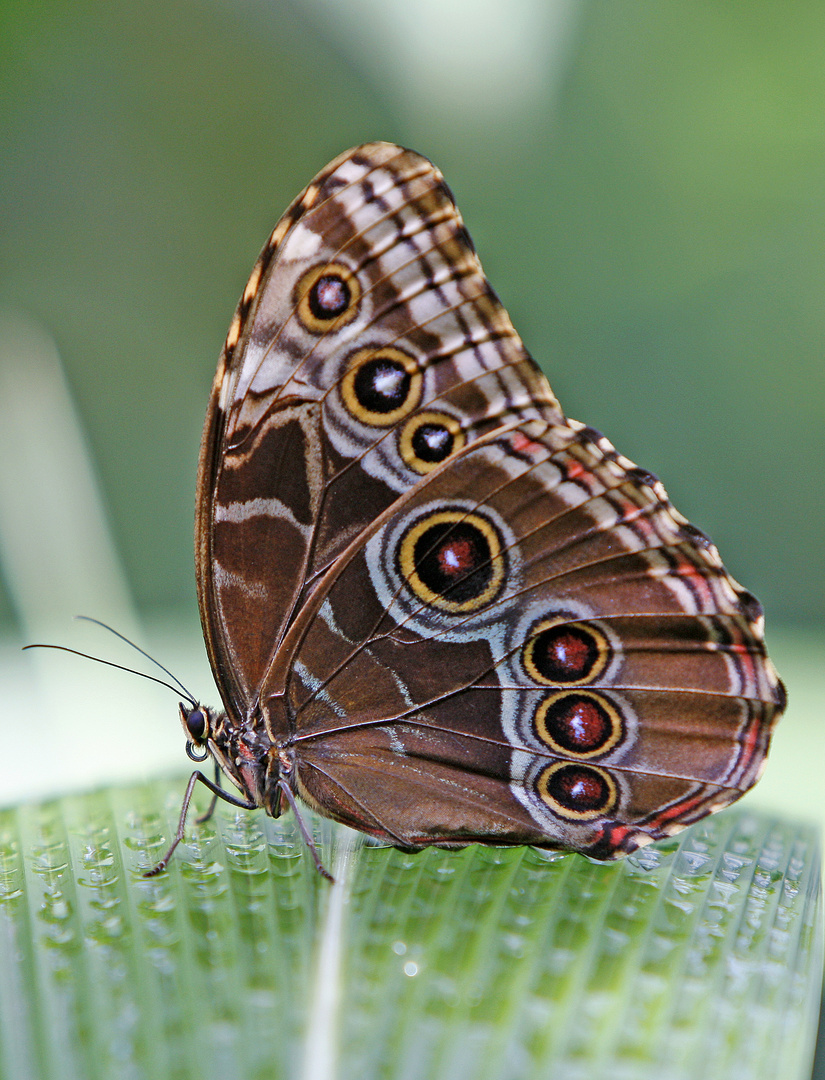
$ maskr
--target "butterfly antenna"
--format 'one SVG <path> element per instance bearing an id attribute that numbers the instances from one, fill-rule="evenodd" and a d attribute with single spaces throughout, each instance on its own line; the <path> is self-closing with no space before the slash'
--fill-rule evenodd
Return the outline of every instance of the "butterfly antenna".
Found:
<path id="1" fill-rule="evenodd" d="M 36 643 L 23 646 L 23 651 L 36 648 L 52 649 L 67 652 L 138 676 L 168 688 L 177 694 L 183 693 L 193 707 L 197 709 L 197 702 L 191 694 L 183 688 L 181 684 L 176 685 L 138 670 L 97 657 L 65 646 L 43 643 Z"/>
<path id="2" fill-rule="evenodd" d="M 93 617 L 77 615 L 76 619 L 93 623 L 106 630 L 133 648 L 167 675 L 173 682 L 178 690 L 183 693 L 193 705 L 197 707 L 197 700 L 178 678 L 146 651 L 121 633 L 109 625 Z M 169 684 L 157 679 L 152 680 L 168 686 Z M 120 667 L 120 665 L 112 664 L 111 666 Z M 123 668 L 128 671 L 133 669 Z M 154 678 L 147 675 L 146 678 Z M 98 658 L 89 657 L 93 660 Z M 100 661 L 105 663 L 109 661 Z"/>

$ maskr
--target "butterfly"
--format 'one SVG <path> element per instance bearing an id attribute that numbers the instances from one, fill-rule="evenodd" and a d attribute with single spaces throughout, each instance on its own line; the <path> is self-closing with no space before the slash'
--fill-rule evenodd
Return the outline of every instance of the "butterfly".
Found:
<path id="1" fill-rule="evenodd" d="M 386 142 L 348 150 L 320 172 L 283 215 L 259 257 L 233 318 L 215 377 L 200 454 L 196 520 L 196 563 L 201 622 L 224 710 L 180 706 L 190 758 L 215 761 L 216 782 L 196 771 L 191 778 L 175 843 L 180 840 L 194 783 L 203 781 L 217 797 L 274 815 L 292 808 L 320 868 L 299 804 L 401 848 L 525 845 L 580 852 L 599 860 L 613 860 L 733 802 L 758 780 L 786 694 L 765 651 L 761 605 L 728 575 L 711 541 L 674 509 L 658 479 L 619 454 L 601 433 L 565 416 L 545 377 L 522 343 L 483 272 L 448 185 L 428 159 Z M 220 774 L 230 777 L 240 796 L 221 789 Z"/>

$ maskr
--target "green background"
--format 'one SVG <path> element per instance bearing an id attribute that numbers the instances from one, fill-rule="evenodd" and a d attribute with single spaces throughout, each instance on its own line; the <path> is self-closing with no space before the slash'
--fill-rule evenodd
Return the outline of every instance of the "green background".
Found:
<path id="1" fill-rule="evenodd" d="M 624 453 L 661 476 L 678 507 L 715 539 L 731 571 L 764 601 L 771 624 L 821 625 L 825 611 L 825 441 L 821 432 L 825 400 L 825 9 L 821 3 L 753 2 L 741 6 L 686 1 L 504 4 L 525 42 L 489 42 L 501 4 L 352 4 L 121 0 L 3 4 L 0 43 L 0 200 L 0 297 L 38 319 L 56 339 L 93 453 L 114 535 L 139 610 L 193 604 L 191 528 L 197 446 L 215 361 L 235 304 L 259 248 L 286 204 L 332 156 L 361 141 L 384 137 L 433 157 L 452 186 L 489 275 L 570 415 L 603 429 Z M 475 46 L 476 91 L 465 96 L 450 82 L 450 63 L 459 83 Z M 483 77 L 498 48 L 513 51 L 510 75 Z M 406 30 L 415 8 L 427 23 L 418 39 Z M 6 626 L 15 616 L 7 588 L 0 608 Z"/>
<path id="2" fill-rule="evenodd" d="M 127 603 L 115 603 L 106 589 L 103 558 L 70 515 L 85 505 L 59 436 L 59 415 L 38 383 L 20 397 L 31 359 L 13 332 L 0 332 L 0 553 L 2 561 L 0 668 L 9 740 L 42 758 L 38 770 L 21 770 L 13 751 L 0 769 L 0 792 L 37 794 L 128 773 L 145 776 L 180 756 L 180 734 L 163 691 L 147 705 L 145 685 L 49 654 L 19 660 L 16 645 L 42 636 L 133 663 L 116 642 L 69 623 L 78 610 L 109 620 L 149 645 L 206 699 L 212 694 L 199 637 L 192 563 L 194 484 L 200 432 L 217 354 L 256 254 L 287 203 L 331 157 L 357 142 L 381 138 L 411 146 L 436 160 L 452 186 L 491 280 L 570 415 L 605 431 L 623 453 L 662 477 L 677 507 L 714 538 L 731 572 L 763 601 L 778 665 L 790 686 L 791 706 L 764 790 L 794 813 L 820 815 L 825 739 L 819 717 L 823 682 L 825 409 L 825 7 L 821 4 L 536 0 L 289 2 L 193 0 L 7 3 L 0 6 L 0 314 L 50 337 L 59 353 L 100 494 Z"/>
<path id="3" fill-rule="evenodd" d="M 572 0 L 415 0 L 409 3 L 235 0 L 7 3 L 0 6 L 0 317 L 54 340 L 69 389 L 60 407 L 37 382 L 24 391 L 31 358 L 16 331 L 0 332 L 0 671 L 9 751 L 0 764 L 0 797 L 34 796 L 122 776 L 145 777 L 184 761 L 168 693 L 69 658 L 16 652 L 22 640 L 54 640 L 132 664 L 136 655 L 69 619 L 83 611 L 137 634 L 203 698 L 213 697 L 199 634 L 192 560 L 194 482 L 201 427 L 218 352 L 254 259 L 284 207 L 330 158 L 355 143 L 381 138 L 408 145 L 435 159 L 452 187 L 491 280 L 569 414 L 604 431 L 622 452 L 661 477 L 678 508 L 714 538 L 731 572 L 763 601 L 772 648 L 792 699 L 762 791 L 777 808 L 805 816 L 822 816 L 825 571 L 825 361 L 825 7 L 821 3 L 579 2 Z M 93 517 L 59 428 L 72 401 L 103 507 L 114 575 L 81 516 Z M 15 747 L 40 759 L 38 769 L 21 769 Z M 120 600 L 111 591 L 120 565 Z"/>
<path id="4" fill-rule="evenodd" d="M 818 0 L 757 0 L 737 5 L 685 0 L 269 0 L 58 0 L 38 4 L 0 0 L 0 323 L 0 394 L 0 803 L 185 767 L 182 740 L 168 692 L 53 654 L 19 654 L 20 643 L 44 637 L 134 664 L 118 643 L 68 621 L 78 610 L 110 620 L 149 646 L 201 696 L 214 701 L 199 635 L 191 549 L 195 472 L 201 427 L 220 345 L 256 255 L 285 206 L 328 160 L 351 145 L 374 139 L 396 140 L 433 158 L 452 188 L 494 286 L 569 414 L 603 430 L 622 452 L 661 477 L 678 508 L 714 538 L 730 571 L 764 602 L 772 652 L 790 690 L 790 707 L 757 797 L 785 814 L 822 819 L 825 568 L 825 6 Z M 29 357 L 1 327 L 22 322 L 56 345 L 96 480 L 127 605 L 107 592 L 103 562 L 65 508 L 86 505 L 70 481 L 48 496 L 50 469 L 69 460 L 40 383 L 25 391 Z M 67 579 L 77 584 L 78 601 L 61 591 Z"/>

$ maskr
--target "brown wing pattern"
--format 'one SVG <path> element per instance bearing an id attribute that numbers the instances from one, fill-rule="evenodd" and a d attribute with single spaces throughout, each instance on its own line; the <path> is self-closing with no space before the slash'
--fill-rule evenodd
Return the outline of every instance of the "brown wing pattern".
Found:
<path id="1" fill-rule="evenodd" d="M 548 384 L 529 357 L 483 273 L 441 174 L 422 157 L 388 144 L 373 144 L 344 154 L 319 175 L 285 214 L 258 260 L 232 324 L 216 375 L 201 454 L 196 550 L 202 619 L 213 666 L 220 672 L 227 708 L 245 710 L 254 704 L 256 692 L 296 609 L 316 578 L 366 525 L 450 452 L 511 417 L 561 415 Z"/>
<path id="2" fill-rule="evenodd" d="M 765 652 L 760 605 L 728 576 L 711 542 L 674 510 L 658 480 L 618 454 L 601 434 L 565 418 L 546 380 L 527 353 L 485 277 L 442 176 L 426 159 L 388 144 L 371 144 L 344 154 L 319 175 L 286 213 L 260 257 L 231 327 L 216 379 L 202 450 L 197 544 L 201 611 L 210 654 L 230 717 L 294 756 L 294 789 L 324 813 L 405 846 L 522 842 L 573 848 L 601 858 L 613 858 L 729 803 L 757 780 L 785 694 Z"/>
<path id="3" fill-rule="evenodd" d="M 414 496 L 325 583 L 325 595 L 296 652 L 290 698 L 308 797 L 339 783 L 339 805 L 383 806 L 372 827 L 411 846 L 486 835 L 488 842 L 544 842 L 612 858 L 730 803 L 755 782 L 761 772 L 773 723 L 784 706 L 784 693 L 764 650 L 760 605 L 728 576 L 713 545 L 673 509 L 660 483 L 619 456 L 604 438 L 572 421 L 540 432 L 537 422 L 477 443 L 419 486 Z M 401 774 L 433 779 L 425 801 L 429 816 L 393 808 L 392 793 Z M 480 792 L 476 815 L 467 815 L 463 790 L 469 784 Z M 492 786 L 497 813 L 486 819 L 485 811 Z"/>

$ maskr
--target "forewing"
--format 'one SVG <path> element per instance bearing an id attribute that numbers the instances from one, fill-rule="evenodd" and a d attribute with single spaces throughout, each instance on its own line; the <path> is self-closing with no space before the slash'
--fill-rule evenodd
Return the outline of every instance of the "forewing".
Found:
<path id="1" fill-rule="evenodd" d="M 549 386 L 531 360 L 485 278 L 442 175 L 424 157 L 379 142 L 348 152 L 319 174 L 282 218 L 257 262 L 231 326 L 214 385 L 201 454 L 196 543 L 201 614 L 211 660 L 229 711 L 250 712 L 284 635 L 317 580 L 349 544 L 401 495 L 463 446 L 516 416 L 561 416 Z"/>

